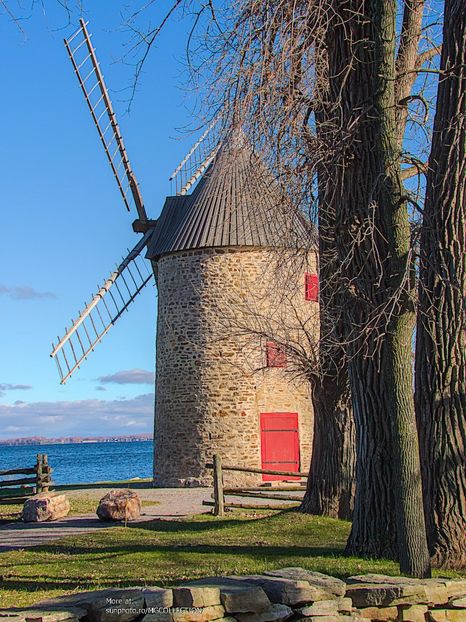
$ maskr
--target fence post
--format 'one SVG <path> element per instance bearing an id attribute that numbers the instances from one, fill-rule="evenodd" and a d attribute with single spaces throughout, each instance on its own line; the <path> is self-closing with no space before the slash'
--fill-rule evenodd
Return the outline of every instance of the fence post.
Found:
<path id="1" fill-rule="evenodd" d="M 214 488 L 214 516 L 224 516 L 224 502 L 223 479 L 222 466 L 221 459 L 220 455 L 216 454 L 213 457 Z"/>
<path id="2" fill-rule="evenodd" d="M 42 491 L 42 454 L 37 454 L 36 467 L 36 494 L 40 494 Z"/>
<path id="3" fill-rule="evenodd" d="M 42 492 L 49 492 L 50 482 L 50 468 L 48 464 L 48 458 L 47 454 L 43 454 L 42 457 L 42 471 L 44 478 L 42 486 Z"/>

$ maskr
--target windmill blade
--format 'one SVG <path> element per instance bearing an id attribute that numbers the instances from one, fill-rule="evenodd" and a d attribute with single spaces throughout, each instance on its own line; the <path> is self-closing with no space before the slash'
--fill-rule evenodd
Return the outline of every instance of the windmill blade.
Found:
<path id="1" fill-rule="evenodd" d="M 153 273 L 148 269 L 146 261 L 140 256 L 141 252 L 146 246 L 153 231 L 147 232 L 135 247 L 131 250 L 118 267 L 109 277 L 84 309 L 72 323 L 71 327 L 66 330 L 64 336 L 58 339 L 57 345 L 52 344 L 52 351 L 50 355 L 56 362 L 60 377 L 60 383 L 64 384 L 94 349 L 117 320 L 127 309 L 141 291 L 153 277 Z"/>
<path id="2" fill-rule="evenodd" d="M 175 183 L 175 191 L 177 195 L 185 195 L 202 175 L 214 158 L 220 146 L 220 136 L 222 115 L 221 114 L 216 117 L 173 172 L 169 179 L 170 181 Z"/>
<path id="3" fill-rule="evenodd" d="M 88 22 L 80 18 L 80 28 L 68 39 L 63 40 L 66 48 L 106 154 L 119 189 L 126 207 L 130 212 L 130 207 L 134 202 L 140 221 L 146 221 L 147 217 L 139 187 L 129 161 L 119 127 L 104 80 L 87 27 Z"/>

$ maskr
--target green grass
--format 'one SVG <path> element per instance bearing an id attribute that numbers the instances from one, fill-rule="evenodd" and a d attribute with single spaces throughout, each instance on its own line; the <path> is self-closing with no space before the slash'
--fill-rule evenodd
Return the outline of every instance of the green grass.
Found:
<path id="1" fill-rule="evenodd" d="M 389 560 L 367 560 L 341 555 L 351 526 L 348 522 L 285 511 L 281 512 L 233 513 L 222 519 L 204 515 L 181 521 L 155 521 L 132 527 L 117 527 L 78 537 L 71 537 L 32 549 L 8 552 L 0 554 L 0 599 L 3 607 L 29 605 L 39 600 L 77 590 L 98 589 L 114 586 L 145 585 L 170 585 L 185 579 L 211 575 L 259 573 L 265 570 L 288 566 L 299 566 L 343 577 L 356 573 L 373 572 L 398 574 L 398 566 Z"/>

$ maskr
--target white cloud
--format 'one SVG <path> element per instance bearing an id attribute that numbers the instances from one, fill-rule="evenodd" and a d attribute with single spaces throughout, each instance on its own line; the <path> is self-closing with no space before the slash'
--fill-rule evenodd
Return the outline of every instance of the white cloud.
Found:
<path id="1" fill-rule="evenodd" d="M 43 292 L 38 291 L 33 288 L 29 286 L 15 286 L 11 287 L 0 285 L 0 295 L 4 295 L 14 300 L 27 300 L 48 299 L 52 299 L 57 298 L 55 294 L 47 291 Z"/>
<path id="2" fill-rule="evenodd" d="M 0 397 L 4 396 L 5 395 L 7 391 L 24 390 L 28 390 L 32 389 L 32 386 L 23 384 L 0 383 Z"/>
<path id="3" fill-rule="evenodd" d="M 17 437 L 40 436 L 46 437 L 108 435 L 127 433 L 128 428 L 138 432 L 151 432 L 153 427 L 154 405 L 154 396 L 151 392 L 127 399 L 105 400 L 96 399 L 69 401 L 45 402 L 16 402 L 12 404 L 0 404 L 0 438 L 11 438 L 12 434 Z"/>
<path id="4" fill-rule="evenodd" d="M 154 382 L 154 373 L 150 371 L 139 369 L 133 369 L 129 370 L 124 370 L 116 372 L 112 374 L 100 377 L 97 379 L 100 383 L 105 384 L 113 383 L 116 384 L 148 384 L 152 385 Z"/>

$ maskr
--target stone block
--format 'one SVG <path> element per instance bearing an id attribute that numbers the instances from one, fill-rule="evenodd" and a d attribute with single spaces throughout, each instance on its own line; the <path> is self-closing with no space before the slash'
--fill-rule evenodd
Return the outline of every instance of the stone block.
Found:
<path id="1" fill-rule="evenodd" d="M 346 580 L 348 585 L 366 584 L 377 585 L 395 585 L 403 588 L 403 597 L 408 595 L 410 600 L 414 603 L 432 604 L 435 605 L 448 603 L 448 591 L 443 580 L 433 579 L 419 579 L 407 577 L 382 575 L 373 573 L 365 575 L 358 575 L 350 577 Z"/>
<path id="2" fill-rule="evenodd" d="M 181 610 L 177 611 L 177 608 L 174 608 L 172 616 L 173 622 L 211 622 L 220 619 L 224 616 L 225 610 L 222 605 L 214 605 L 201 608 L 187 608 L 183 611 Z"/>
<path id="3" fill-rule="evenodd" d="M 447 591 L 449 599 L 456 596 L 461 597 L 466 596 L 466 579 L 458 579 L 438 578 L 437 581 L 442 583 L 445 587 Z"/>
<path id="4" fill-rule="evenodd" d="M 325 600 L 315 602 L 298 610 L 298 613 L 306 617 L 321 616 L 337 616 L 339 613 L 336 600 Z"/>
<path id="5" fill-rule="evenodd" d="M 220 595 L 220 591 L 217 587 L 199 586 L 194 586 L 190 587 L 181 587 L 173 588 L 173 604 L 178 607 L 204 607 L 217 605 L 221 604 Z"/>
<path id="6" fill-rule="evenodd" d="M 173 591 L 170 589 L 166 589 L 155 586 L 151 587 L 147 587 L 143 589 L 143 594 L 146 608 L 169 608 L 173 606 Z"/>
<path id="7" fill-rule="evenodd" d="M 283 604 L 272 604 L 269 610 L 261 613 L 241 613 L 236 615 L 237 622 L 282 622 L 292 617 L 294 613 L 291 608 Z"/>
<path id="8" fill-rule="evenodd" d="M 289 579 L 280 577 L 260 575 L 251 575 L 249 576 L 239 577 L 239 579 L 261 587 L 272 602 L 293 606 L 297 606 L 316 601 L 328 599 L 328 593 L 321 588 L 312 586 L 306 581 Z"/>
<path id="9" fill-rule="evenodd" d="M 79 617 L 76 615 L 77 611 L 60 609 L 51 609 L 51 610 L 36 608 L 31 608 L 26 610 L 14 612 L 8 614 L 0 612 L 0 621 L 3 622 L 78 622 Z M 81 611 L 83 617 L 87 612 Z"/>
<path id="10" fill-rule="evenodd" d="M 322 573 L 311 571 L 298 567 L 289 567 L 263 573 L 268 576 L 276 576 L 296 580 L 307 581 L 310 585 L 323 590 L 334 596 L 344 596 L 346 591 L 346 586 L 345 582 L 337 578 Z"/>
<path id="11" fill-rule="evenodd" d="M 393 621 L 397 620 L 398 616 L 398 609 L 395 605 L 390 607 L 368 607 L 361 609 L 357 609 L 357 615 L 366 620 L 379 621 L 384 622 L 389 621 Z"/>
<path id="12" fill-rule="evenodd" d="M 97 515 L 100 520 L 109 521 L 128 521 L 133 520 L 139 517 L 141 512 L 141 502 L 139 497 L 136 492 L 129 490 L 112 490 L 103 497 L 100 501 L 97 510 Z"/>
<path id="13" fill-rule="evenodd" d="M 26 500 L 23 506 L 22 513 L 22 520 L 25 522 L 36 522 L 55 521 L 68 515 L 70 510 L 70 504 L 65 494 L 47 493 L 41 493 Z"/>
<path id="14" fill-rule="evenodd" d="M 356 584 L 347 586 L 346 597 L 351 598 L 354 606 L 360 608 L 372 606 L 386 606 L 398 604 L 424 603 L 426 600 L 426 595 L 423 586 L 413 585 L 395 585 L 391 584 L 387 585 L 379 584 Z"/>
<path id="15" fill-rule="evenodd" d="M 209 586 L 219 588 L 222 605 L 228 613 L 245 613 L 249 612 L 256 613 L 261 613 L 269 609 L 271 604 L 269 599 L 264 591 L 261 587 L 237 578 L 221 577 L 210 577 L 183 584 L 183 586 Z"/>
<path id="16" fill-rule="evenodd" d="M 450 606 L 455 608 L 466 609 L 466 595 L 462 597 L 456 598 L 452 598 L 449 602 Z"/>
<path id="17" fill-rule="evenodd" d="M 399 615 L 398 622 L 425 622 L 426 618 L 426 614 L 428 610 L 428 606 L 417 604 L 412 605 L 402 605 L 398 607 Z"/>

